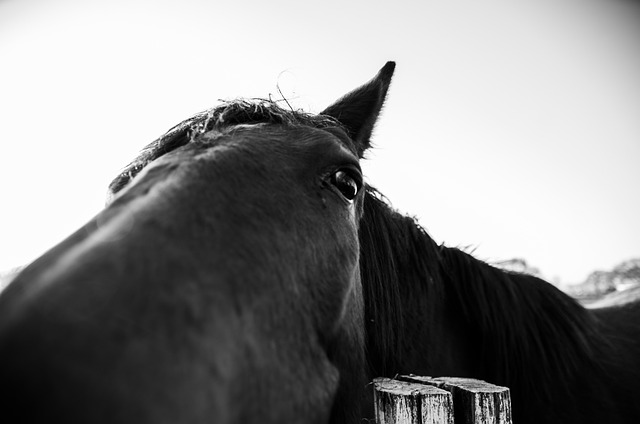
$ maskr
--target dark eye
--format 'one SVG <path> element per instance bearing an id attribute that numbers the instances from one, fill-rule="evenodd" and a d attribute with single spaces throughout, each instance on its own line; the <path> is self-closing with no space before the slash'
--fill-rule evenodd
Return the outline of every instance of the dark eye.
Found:
<path id="1" fill-rule="evenodd" d="M 354 177 L 352 173 L 348 171 L 344 170 L 338 170 L 331 175 L 330 180 L 331 184 L 335 186 L 338 190 L 347 200 L 352 201 L 357 195 L 360 189 L 362 184 L 360 180 Z"/>

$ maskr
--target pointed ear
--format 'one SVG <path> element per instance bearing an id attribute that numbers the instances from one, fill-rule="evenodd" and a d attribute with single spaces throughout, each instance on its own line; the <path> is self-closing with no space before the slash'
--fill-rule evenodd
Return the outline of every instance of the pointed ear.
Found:
<path id="1" fill-rule="evenodd" d="M 389 61 L 384 66 L 372 80 L 362 86 L 347 94 L 325 109 L 321 114 L 330 116 L 341 122 L 346 128 L 350 136 L 356 144 L 359 156 L 362 157 L 365 150 L 369 148 L 371 134 L 385 99 L 395 67 L 395 62 Z"/>

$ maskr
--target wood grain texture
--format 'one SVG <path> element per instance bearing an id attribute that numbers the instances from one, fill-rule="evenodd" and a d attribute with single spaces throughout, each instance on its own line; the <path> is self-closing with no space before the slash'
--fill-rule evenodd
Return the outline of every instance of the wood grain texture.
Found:
<path id="1" fill-rule="evenodd" d="M 447 391 L 438 388 L 434 385 L 428 385 L 377 377 L 374 381 L 375 416 L 377 424 L 453 424 L 453 408 L 452 395 Z"/>
<path id="2" fill-rule="evenodd" d="M 410 375 L 397 378 L 410 383 L 431 385 L 451 392 L 453 399 L 455 420 L 455 424 L 512 424 L 510 392 L 508 388 L 491 384 L 480 380 L 454 377 L 444 377 L 436 378 Z"/>

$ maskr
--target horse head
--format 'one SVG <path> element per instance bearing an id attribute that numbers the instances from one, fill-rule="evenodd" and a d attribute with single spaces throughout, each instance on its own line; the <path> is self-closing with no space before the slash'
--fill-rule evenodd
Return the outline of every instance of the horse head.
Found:
<path id="1" fill-rule="evenodd" d="M 315 423 L 359 421 L 366 383 L 362 288 L 360 282 L 358 228 L 363 206 L 363 178 L 359 164 L 386 95 L 395 65 L 390 62 L 370 81 L 316 115 L 285 109 L 270 101 L 232 101 L 188 119 L 151 144 L 112 182 L 108 206 L 79 230 L 27 267 L 0 296 L 0 408 L 4 423 Z"/>

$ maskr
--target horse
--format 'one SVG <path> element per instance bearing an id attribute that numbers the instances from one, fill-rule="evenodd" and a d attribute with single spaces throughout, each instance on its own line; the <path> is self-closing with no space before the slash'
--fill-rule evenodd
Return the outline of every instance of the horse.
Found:
<path id="1" fill-rule="evenodd" d="M 532 276 L 500 270 L 461 250 L 437 244 L 415 219 L 397 212 L 380 192 L 364 181 L 360 165 L 388 92 L 396 63 L 388 62 L 373 79 L 341 98 L 317 115 L 279 106 L 278 102 L 261 99 L 229 101 L 184 121 L 147 146 L 111 183 L 108 205 L 92 220 L 23 270 L 0 295 L 0 409 L 3 423 L 268 423 L 357 423 L 374 420 L 371 378 L 401 374 L 474 377 L 511 388 L 515 423 L 634 423 L 640 420 L 637 392 L 640 379 L 640 308 L 638 302 L 610 308 L 588 310 L 547 282 Z"/>

